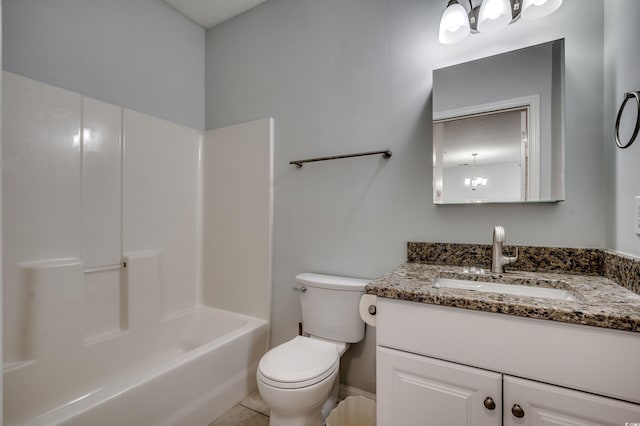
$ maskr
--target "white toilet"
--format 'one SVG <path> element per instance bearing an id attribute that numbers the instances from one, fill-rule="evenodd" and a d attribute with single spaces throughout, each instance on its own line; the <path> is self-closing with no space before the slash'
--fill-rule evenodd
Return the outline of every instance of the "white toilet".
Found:
<path id="1" fill-rule="evenodd" d="M 262 398 L 270 408 L 270 426 L 321 426 L 331 410 L 335 407 L 338 394 L 340 356 L 348 349 L 349 344 L 361 341 L 364 337 L 365 325 L 358 311 L 359 301 L 369 280 L 333 276 L 307 273 L 296 276 L 296 280 L 299 285 L 304 332 L 310 337 L 297 336 L 289 341 L 272 349 L 263 356 L 259 364 L 257 374 L 258 389 Z"/>

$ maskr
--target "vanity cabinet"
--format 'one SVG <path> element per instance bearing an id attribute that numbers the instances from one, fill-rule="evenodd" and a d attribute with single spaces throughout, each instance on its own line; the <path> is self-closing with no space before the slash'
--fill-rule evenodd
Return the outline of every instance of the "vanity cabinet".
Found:
<path id="1" fill-rule="evenodd" d="M 439 426 L 449 425 L 500 426 L 502 422 L 501 404 L 502 376 L 496 373 L 386 348 L 379 347 L 377 351 L 377 424 L 381 426 L 424 426 L 428 425 Z M 488 408 L 484 403 L 486 399 Z"/>
<path id="2" fill-rule="evenodd" d="M 379 298 L 377 305 L 377 425 L 382 426 L 528 426 L 571 426 L 620 425 L 640 423 L 640 367 L 637 361 L 640 350 L 640 334 L 615 330 L 412 302 Z"/>
<path id="3" fill-rule="evenodd" d="M 532 381 L 508 376 L 503 377 L 503 400 L 504 404 L 503 425 L 508 426 L 528 425 L 535 426 L 541 425 L 550 426 L 591 425 L 622 425 L 640 422 L 640 406 L 612 399 Z M 512 411 L 516 404 L 522 409 L 523 417 L 518 419 Z"/>
<path id="4" fill-rule="evenodd" d="M 378 401 L 377 424 L 399 426 L 501 426 L 523 426 L 616 425 L 640 421 L 640 406 L 602 397 L 475 368 L 383 347 L 379 347 L 377 353 Z"/>

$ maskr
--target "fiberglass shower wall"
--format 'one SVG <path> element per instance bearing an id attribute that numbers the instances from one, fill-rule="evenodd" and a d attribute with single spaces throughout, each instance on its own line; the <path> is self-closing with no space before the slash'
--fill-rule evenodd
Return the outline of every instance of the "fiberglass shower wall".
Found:
<path id="1" fill-rule="evenodd" d="M 201 132 L 9 73 L 3 72 L 3 97 L 4 355 L 5 371 L 23 368 L 45 356 L 65 355 L 66 351 L 120 336 L 129 330 L 131 318 L 156 311 L 161 319 L 194 307 L 197 303 L 199 155 Z M 124 256 L 142 254 L 157 256 L 155 282 L 149 285 L 145 301 L 129 300 L 128 286 L 137 284 L 128 282 L 122 268 Z"/>

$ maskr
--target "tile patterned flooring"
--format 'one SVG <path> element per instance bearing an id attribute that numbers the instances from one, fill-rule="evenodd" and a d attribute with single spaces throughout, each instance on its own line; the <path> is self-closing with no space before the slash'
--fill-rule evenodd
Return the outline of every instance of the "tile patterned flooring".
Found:
<path id="1" fill-rule="evenodd" d="M 269 408 L 262 400 L 257 390 L 244 398 L 239 404 L 229 410 L 222 416 L 214 421 L 208 426 L 268 426 L 269 422 Z"/>

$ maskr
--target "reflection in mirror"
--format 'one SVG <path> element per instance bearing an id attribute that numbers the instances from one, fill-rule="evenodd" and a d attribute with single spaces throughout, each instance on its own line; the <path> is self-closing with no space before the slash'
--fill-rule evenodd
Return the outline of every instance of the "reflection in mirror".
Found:
<path id="1" fill-rule="evenodd" d="M 433 126 L 434 204 L 449 204 L 501 202 L 557 201 L 564 199 L 564 117 L 563 83 L 564 70 L 563 40 L 552 42 L 434 71 L 434 119 Z"/>
<path id="2" fill-rule="evenodd" d="M 527 167 L 529 154 L 528 135 L 528 108 L 520 108 L 436 123 L 434 132 L 438 133 L 440 142 L 447 148 L 439 150 L 436 160 L 437 181 L 447 182 L 447 189 L 442 198 L 443 203 L 460 203 L 483 202 L 499 199 L 506 201 L 525 201 L 530 198 L 529 189 L 532 176 Z"/>

